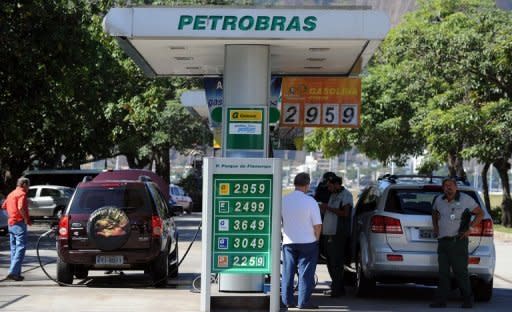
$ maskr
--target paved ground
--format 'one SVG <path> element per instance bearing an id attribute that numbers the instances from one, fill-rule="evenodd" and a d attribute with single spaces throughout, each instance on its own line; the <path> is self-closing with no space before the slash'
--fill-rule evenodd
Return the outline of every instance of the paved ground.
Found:
<path id="1" fill-rule="evenodd" d="M 35 249 L 36 238 L 48 227 L 42 224 L 30 229 L 30 243 L 23 269 L 26 280 L 22 282 L 14 282 L 1 279 L 7 272 L 9 261 L 8 240 L 4 237 L 0 237 L 0 311 L 7 311 L 110 311 L 174 311 L 178 312 L 199 311 L 200 294 L 192 291 L 192 280 L 200 274 L 201 255 L 200 242 L 195 243 L 180 268 L 179 279 L 169 280 L 169 286 L 163 290 L 149 287 L 147 277 L 140 272 L 128 272 L 124 275 L 105 275 L 103 271 L 94 272 L 94 277 L 81 281 L 77 281 L 77 287 L 60 287 L 46 277 L 38 265 Z M 317 270 L 319 282 L 314 294 L 314 300 L 322 307 L 317 311 L 429 311 L 427 307 L 432 297 L 434 288 L 421 286 L 417 287 L 409 285 L 378 287 L 374 297 L 366 299 L 354 297 L 352 289 L 348 289 L 348 295 L 342 298 L 332 299 L 322 295 L 322 291 L 327 289 L 329 278 L 324 265 L 320 265 Z M 510 311 L 512 303 L 512 235 L 501 235 L 496 232 L 497 264 L 494 285 L 494 296 L 490 303 L 477 303 L 474 310 L 479 311 Z M 180 248 L 181 257 L 190 243 L 199 223 L 200 215 L 177 217 L 181 237 Z M 55 260 L 54 241 L 45 240 L 42 245 L 42 262 L 49 263 L 45 267 L 52 276 L 55 272 Z M 460 304 L 454 292 L 453 299 L 448 305 L 454 309 L 446 309 L 442 311 L 454 311 Z M 238 309 L 235 311 L 255 311 L 248 305 L 246 309 Z M 215 292 L 217 285 L 213 285 L 211 290 Z"/>

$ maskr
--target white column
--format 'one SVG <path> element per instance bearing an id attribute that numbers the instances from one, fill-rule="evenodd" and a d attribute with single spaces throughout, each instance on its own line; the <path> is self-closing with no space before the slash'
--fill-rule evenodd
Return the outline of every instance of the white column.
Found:
<path id="1" fill-rule="evenodd" d="M 225 45 L 225 58 L 223 82 L 224 109 L 227 107 L 245 107 L 264 106 L 268 108 L 269 101 L 270 75 L 270 50 L 268 45 Z M 269 140 L 268 133 L 268 110 L 264 125 L 265 139 L 265 147 L 264 154 L 258 157 L 267 157 Z M 230 157 L 226 152 L 226 130 L 223 128 L 222 136 L 222 149 L 224 157 Z M 226 127 L 227 122 L 223 120 L 223 126 Z M 248 157 L 256 155 L 245 155 Z"/>
<path id="2" fill-rule="evenodd" d="M 223 110 L 229 107 L 268 107 L 269 101 L 270 75 L 270 53 L 269 46 L 265 45 L 225 45 L 225 52 L 223 82 Z M 264 275 L 232 274 L 221 274 L 219 277 L 219 290 L 222 291 L 242 292 L 247 291 L 262 291 L 264 280 Z M 236 154 L 226 150 L 227 142 L 227 120 L 223 120 L 222 143 L 222 153 L 223 157 L 267 157 L 268 153 L 269 138 L 268 133 L 268 110 L 266 110 L 265 122 L 263 126 L 264 136 L 264 151 L 255 154 L 255 151 L 244 151 L 237 150 Z M 281 220 L 274 220 L 271 222 L 278 222 Z M 223 114 L 223 118 L 227 115 Z"/>

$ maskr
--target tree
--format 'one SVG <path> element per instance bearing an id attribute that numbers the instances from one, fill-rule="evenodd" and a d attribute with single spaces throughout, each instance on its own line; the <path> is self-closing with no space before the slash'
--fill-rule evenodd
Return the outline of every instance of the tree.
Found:
<path id="1" fill-rule="evenodd" d="M 450 151 L 450 147 L 459 145 L 456 159 L 473 157 L 485 164 L 483 168 L 488 168 L 488 164 L 493 164 L 499 173 L 503 188 L 503 201 L 501 206 L 503 213 L 503 225 L 512 224 L 512 205 L 509 188 L 508 173 L 510 166 L 508 162 L 512 151 L 510 137 L 510 126 L 511 56 L 510 45 L 512 14 L 494 8 L 492 2 L 481 2 L 478 6 L 468 7 L 459 6 L 459 10 L 439 17 L 439 30 L 436 36 L 444 38 L 437 46 L 444 47 L 445 53 L 425 53 L 426 64 L 437 64 L 426 67 L 429 71 L 443 78 L 448 87 L 433 98 L 432 107 L 440 109 L 444 112 L 444 117 L 430 118 L 440 127 L 437 132 L 426 141 L 433 145 L 440 137 L 447 136 L 446 132 L 453 133 L 456 129 L 457 134 L 451 134 L 452 141 L 431 150 L 440 151 Z M 442 133 L 442 123 L 451 118 L 450 115 L 455 117 L 443 127 L 449 130 Z M 488 199 L 488 190 L 484 188 L 484 197 Z M 449 154 L 449 160 L 453 159 L 454 153 Z M 425 124 L 419 124 L 421 128 L 426 129 Z M 428 114 L 435 116 L 432 109 Z M 459 5 L 466 2 L 460 1 Z M 440 31 L 444 36 L 439 36 Z"/>
<path id="2" fill-rule="evenodd" d="M 2 117 L 0 121 L 1 133 L 0 162 L 4 179 L 9 176 L 15 179 L 27 168 L 34 165 L 41 167 L 76 167 L 89 155 L 103 156 L 108 154 L 110 128 L 103 114 L 103 105 L 117 98 L 122 92 L 121 83 L 124 79 L 117 70 L 119 66 L 106 48 L 95 39 L 90 30 L 96 27 L 93 22 L 91 8 L 87 1 L 35 1 L 11 0 L 0 2 L 0 43 L 3 47 L 0 51 L 0 86 L 0 109 Z M 10 186 L 15 182 L 11 179 Z"/>
<path id="3" fill-rule="evenodd" d="M 0 52 L 0 110 L 1 114 L 0 151 L 0 192 L 13 187 L 15 180 L 29 167 L 48 168 L 77 167 L 86 160 L 106 158 L 124 151 L 133 162 L 137 159 L 141 162 L 136 167 L 144 166 L 143 162 L 155 161 L 161 176 L 168 177 L 170 171 L 161 168 L 168 158 L 168 148 L 174 145 L 183 149 L 186 142 L 192 145 L 208 135 L 198 121 L 187 115 L 184 109 L 166 103 L 176 100 L 182 89 L 197 85 L 197 80 L 186 80 L 181 78 L 156 80 L 145 77 L 128 56 L 122 51 L 113 38 L 104 32 L 102 26 L 103 15 L 113 6 L 126 3 L 120 0 L 76 1 L 60 0 L 43 1 L 11 0 L 0 2 L 0 42 L 4 48 Z M 149 4 L 153 1 L 138 1 L 142 4 Z"/>
<path id="4" fill-rule="evenodd" d="M 116 125 L 113 134 L 113 139 L 117 144 L 118 153 L 126 156 L 131 168 L 140 168 L 149 167 L 154 162 L 158 174 L 168 181 L 170 172 L 169 163 L 169 149 L 173 147 L 180 152 L 188 148 L 198 147 L 211 142 L 211 134 L 206 124 L 201 120 L 192 116 L 186 109 L 175 101 L 168 101 L 168 93 L 176 90 L 168 89 L 161 85 L 157 86 L 153 85 L 144 92 L 125 102 L 121 101 L 116 104 L 111 104 L 106 114 Z"/>
<path id="5" fill-rule="evenodd" d="M 394 160 L 428 151 L 429 162 L 446 161 L 450 174 L 465 177 L 463 158 L 473 157 L 484 163 L 484 169 L 493 164 L 499 172 L 504 191 L 502 208 L 505 216 L 503 223 L 509 225 L 512 210 L 508 182 L 509 159 L 511 155 L 510 124 L 510 104 L 512 64 L 512 16 L 510 12 L 496 9 L 494 1 L 457 0 L 420 1 L 418 10 L 405 16 L 404 22 L 390 32 L 371 62 L 363 81 L 363 113 L 361 130 L 337 131 L 336 135 L 326 136 L 322 133 L 330 130 L 317 130 L 310 140 L 312 147 L 339 146 L 337 142 L 350 141 L 370 157 L 383 161 Z M 484 190 L 487 199 L 489 190 Z"/>

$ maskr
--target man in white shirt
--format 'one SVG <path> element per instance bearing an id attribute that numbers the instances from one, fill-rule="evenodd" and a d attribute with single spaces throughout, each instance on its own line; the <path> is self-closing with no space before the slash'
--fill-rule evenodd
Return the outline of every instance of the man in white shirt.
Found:
<path id="1" fill-rule="evenodd" d="M 295 272 L 298 272 L 299 277 L 298 294 L 298 305 L 299 309 L 314 309 L 319 307 L 310 302 L 311 296 L 314 286 L 314 277 L 316 269 L 318 254 L 318 241 L 320 236 L 322 224 L 319 207 L 316 201 L 311 197 L 305 194 L 309 190 L 310 178 L 307 173 L 298 173 L 294 180 L 295 191 L 283 198 L 282 209 L 283 259 L 283 269 L 281 283 L 281 293 L 282 303 L 288 308 L 295 307 L 293 283 Z"/>

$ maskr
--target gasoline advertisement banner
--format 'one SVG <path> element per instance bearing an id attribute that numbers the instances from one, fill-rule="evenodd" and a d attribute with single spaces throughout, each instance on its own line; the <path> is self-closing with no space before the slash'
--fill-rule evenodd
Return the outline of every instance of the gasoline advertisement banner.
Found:
<path id="1" fill-rule="evenodd" d="M 323 77 L 284 77 L 282 83 L 282 102 L 280 120 L 280 127 L 335 127 L 358 128 L 360 124 L 361 98 L 361 80 L 357 78 Z"/>

